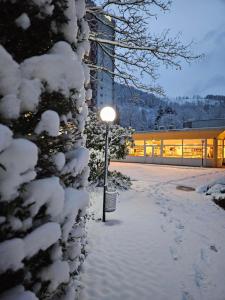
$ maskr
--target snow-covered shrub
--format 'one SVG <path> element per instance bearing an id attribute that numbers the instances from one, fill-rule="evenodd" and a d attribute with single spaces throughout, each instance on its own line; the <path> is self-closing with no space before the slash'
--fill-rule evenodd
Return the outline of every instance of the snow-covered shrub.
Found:
<path id="1" fill-rule="evenodd" d="M 115 171 L 110 171 L 109 174 L 108 178 L 109 184 L 109 189 L 116 190 L 114 189 L 126 190 L 130 189 L 131 185 L 131 178 L 129 176 L 125 175 L 118 171 L 114 170 Z M 103 186 L 103 181 L 102 184 Z"/>
<path id="2" fill-rule="evenodd" d="M 218 178 L 214 181 L 210 182 L 206 185 L 198 187 L 197 191 L 200 193 L 204 193 L 206 196 L 216 203 L 216 204 L 224 209 L 225 209 L 225 176 L 221 176 L 223 177 Z"/>
<path id="3" fill-rule="evenodd" d="M 105 128 L 105 124 L 101 121 L 99 116 L 96 112 L 90 111 L 88 117 L 84 133 L 86 134 L 86 145 L 90 152 L 90 162 L 89 160 L 90 172 L 89 181 L 92 182 L 101 184 L 103 178 L 104 168 L 104 158 L 105 136 L 106 132 Z M 109 159 L 123 159 L 128 153 L 128 145 L 132 140 L 133 128 L 124 128 L 118 125 L 111 124 L 109 132 Z M 115 180 L 115 183 L 118 182 L 118 187 L 120 187 L 119 181 L 121 183 L 120 179 L 122 174 L 113 173 L 110 178 Z M 129 185 L 129 180 L 127 176 L 127 183 L 124 177 L 124 188 Z"/>
<path id="4" fill-rule="evenodd" d="M 85 211 L 89 201 L 85 187 L 89 174 L 88 160 L 89 154 L 86 148 L 83 132 L 87 114 L 87 106 L 85 102 L 90 78 L 88 68 L 83 61 L 84 56 L 88 54 L 88 29 L 85 19 L 85 0 L 57 0 L 53 1 L 33 0 L 16 1 L 6 0 L 0 2 L 0 137 L 0 299 L 76 299 L 77 276 L 85 253 Z"/>

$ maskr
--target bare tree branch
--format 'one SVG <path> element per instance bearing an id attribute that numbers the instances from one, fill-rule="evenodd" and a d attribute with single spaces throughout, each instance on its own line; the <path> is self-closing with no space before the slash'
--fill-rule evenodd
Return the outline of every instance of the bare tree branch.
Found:
<path id="1" fill-rule="evenodd" d="M 185 45 L 180 42 L 181 38 L 179 34 L 173 38 L 170 37 L 170 31 L 167 30 L 157 36 L 150 32 L 150 22 L 153 17 L 156 17 L 155 9 L 159 9 L 164 12 L 170 9 L 171 0 L 103 0 L 101 5 L 95 6 L 90 2 L 87 6 L 87 11 L 89 14 L 89 23 L 95 21 L 102 25 L 100 30 L 91 25 L 90 42 L 99 46 L 106 56 L 115 62 L 115 69 L 111 70 L 105 66 L 96 66 L 95 70 L 100 70 L 104 72 L 108 72 L 117 78 L 122 80 L 127 83 L 152 92 L 163 93 L 162 88 L 154 85 L 154 81 L 158 79 L 158 69 L 161 64 L 167 67 L 174 67 L 180 70 L 182 61 L 185 61 L 189 63 L 200 56 L 192 54 L 190 50 L 193 43 L 190 43 Z M 149 77 L 149 84 L 143 84 L 143 78 Z M 104 30 L 104 28 L 110 28 L 113 34 L 109 34 L 109 30 Z"/>

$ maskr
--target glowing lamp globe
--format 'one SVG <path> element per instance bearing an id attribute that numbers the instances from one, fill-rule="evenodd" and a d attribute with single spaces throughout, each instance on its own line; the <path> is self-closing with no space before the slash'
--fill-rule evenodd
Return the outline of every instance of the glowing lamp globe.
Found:
<path id="1" fill-rule="evenodd" d="M 100 114 L 101 120 L 107 122 L 112 122 L 114 121 L 116 117 L 116 113 L 114 109 L 111 107 L 105 107 L 101 109 Z"/>

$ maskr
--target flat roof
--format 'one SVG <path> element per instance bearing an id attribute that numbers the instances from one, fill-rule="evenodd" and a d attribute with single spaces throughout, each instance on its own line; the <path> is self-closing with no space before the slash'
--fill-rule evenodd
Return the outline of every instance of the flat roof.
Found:
<path id="1" fill-rule="evenodd" d="M 133 138 L 137 140 L 150 139 L 208 139 L 206 138 L 211 139 L 215 138 L 224 139 L 225 137 L 225 127 L 214 127 L 210 128 L 191 128 L 179 129 L 165 130 L 143 131 L 138 131 L 133 134 Z"/>

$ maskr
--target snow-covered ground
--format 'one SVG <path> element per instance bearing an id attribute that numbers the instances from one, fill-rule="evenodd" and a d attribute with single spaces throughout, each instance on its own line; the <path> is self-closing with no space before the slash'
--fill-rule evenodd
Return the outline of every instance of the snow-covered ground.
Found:
<path id="1" fill-rule="evenodd" d="M 133 185 L 131 191 L 121 192 L 116 212 L 108 214 L 106 224 L 96 220 L 91 220 L 88 224 L 89 253 L 83 268 L 80 300 L 225 300 L 225 211 L 196 191 L 185 191 L 175 188 L 179 185 L 187 186 L 196 188 L 224 175 L 224 169 L 212 169 L 120 163 L 112 163 L 111 168 L 128 175 L 133 179 Z M 95 219 L 101 218 L 102 198 L 101 190 L 97 190 L 92 193 L 93 206 L 89 210 L 95 213 Z"/>

